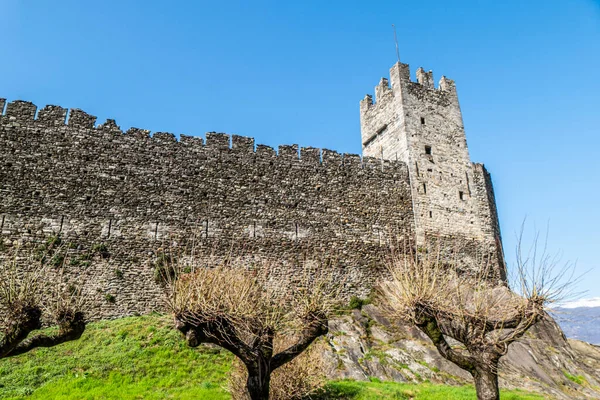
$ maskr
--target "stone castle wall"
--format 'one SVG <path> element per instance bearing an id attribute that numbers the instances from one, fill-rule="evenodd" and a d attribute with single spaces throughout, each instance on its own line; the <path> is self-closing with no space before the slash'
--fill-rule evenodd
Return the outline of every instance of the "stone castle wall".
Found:
<path id="1" fill-rule="evenodd" d="M 198 257 L 225 256 L 233 253 L 245 256 L 250 267 L 269 268 L 269 276 L 275 281 L 293 276 L 304 260 L 315 260 L 345 284 L 344 295 L 366 296 L 375 282 L 381 275 L 389 241 L 413 237 L 413 214 L 407 165 L 401 161 L 391 161 L 294 146 L 280 146 L 278 152 L 267 146 L 255 146 L 252 138 L 211 133 L 206 135 L 206 140 L 182 135 L 179 141 L 170 133 L 154 133 L 134 128 L 123 133 L 112 119 L 96 127 L 94 117 L 80 110 L 49 106 L 39 110 L 32 103 L 18 101 L 6 104 L 6 110 L 0 119 L 0 240 L 9 245 L 19 240 L 40 238 L 57 235 L 80 246 L 71 250 L 66 268 L 69 275 L 87 278 L 84 291 L 91 298 L 96 318 L 108 318 L 160 310 L 164 305 L 161 286 L 154 279 L 156 257 L 160 251 L 186 245 L 194 238 L 194 252 Z M 92 255 L 90 261 L 80 255 L 100 245 L 108 249 L 105 256 Z M 0 111 L 6 102 L 0 98 Z"/>

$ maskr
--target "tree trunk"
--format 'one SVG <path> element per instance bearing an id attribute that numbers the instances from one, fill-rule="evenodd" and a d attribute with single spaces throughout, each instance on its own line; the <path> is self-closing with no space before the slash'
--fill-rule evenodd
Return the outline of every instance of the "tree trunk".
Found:
<path id="1" fill-rule="evenodd" d="M 247 388 L 251 400 L 269 400 L 270 380 L 271 371 L 265 363 L 263 363 L 262 368 L 258 365 L 246 366 L 248 371 Z"/>
<path id="2" fill-rule="evenodd" d="M 475 382 L 476 391 L 478 400 L 500 400 L 499 392 L 497 369 L 493 368 L 484 368 L 476 367 L 475 371 L 473 375 Z"/>

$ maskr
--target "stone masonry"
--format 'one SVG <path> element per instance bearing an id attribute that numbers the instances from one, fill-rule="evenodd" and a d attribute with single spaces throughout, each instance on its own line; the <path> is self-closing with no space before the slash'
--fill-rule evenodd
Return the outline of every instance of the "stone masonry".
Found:
<path id="1" fill-rule="evenodd" d="M 80 250 L 73 250 L 66 267 L 69 274 L 86 278 L 86 292 L 92 299 L 98 317 L 114 317 L 160 309 L 164 305 L 160 286 L 153 280 L 157 254 L 195 238 L 194 253 L 202 257 L 244 255 L 250 268 L 268 266 L 270 279 L 283 280 L 293 276 L 304 260 L 312 260 L 331 269 L 345 285 L 345 295 L 366 296 L 380 274 L 390 239 L 413 236 L 412 211 L 407 167 L 403 162 L 384 161 L 326 150 L 281 145 L 278 152 L 267 146 L 255 146 L 252 138 L 209 133 L 205 140 L 182 135 L 179 141 L 170 133 L 154 133 L 135 128 L 123 133 L 111 119 L 95 127 L 95 117 L 77 109 L 68 110 L 50 105 L 36 112 L 36 105 L 16 100 L 8 104 L 0 122 L 0 237 L 7 244 L 23 239 L 38 239 L 59 234 L 64 242 L 76 243 Z M 111 256 L 94 258 L 91 263 L 77 254 L 101 245 L 105 247 Z"/>
<path id="2" fill-rule="evenodd" d="M 500 232 L 491 178 L 484 166 L 470 161 L 463 122 L 454 81 L 442 76 L 438 88 L 434 87 L 433 74 L 420 68 L 416 71 L 417 82 L 411 82 L 408 64 L 397 63 L 390 69 L 391 87 L 384 77 L 375 88 L 375 103 L 369 94 L 360 102 L 363 155 L 391 160 L 400 160 L 408 165 L 414 212 L 417 245 L 431 248 L 431 241 L 443 242 L 445 247 L 456 247 L 466 257 L 472 258 L 471 263 L 477 263 L 479 259 L 488 261 L 493 275 L 502 280 L 506 279 Z"/>
<path id="3" fill-rule="evenodd" d="M 49 106 L 40 109 L 26 101 L 0 102 L 0 246 L 57 236 L 77 245 L 69 250 L 66 275 L 82 279 L 96 318 L 110 318 L 164 309 L 163 289 L 154 279 L 158 256 L 173 249 L 189 248 L 193 237 L 194 255 L 204 259 L 243 256 L 249 268 L 269 276 L 270 281 L 291 282 L 301 265 L 307 261 L 327 269 L 344 284 L 344 296 L 365 296 L 382 276 L 390 245 L 419 241 L 419 245 L 427 245 L 425 237 L 444 237 L 496 256 L 496 275 L 505 276 L 499 231 L 490 177 L 481 164 L 470 163 L 454 82 L 443 78 L 439 89 L 434 89 L 430 73 L 418 72 L 418 83 L 410 82 L 407 64 L 398 64 L 392 68 L 392 87 L 384 79 L 376 89 L 376 103 L 369 96 L 361 102 L 363 157 L 307 147 L 280 146 L 278 151 L 242 136 L 208 133 L 205 142 L 200 138 L 182 135 L 179 140 L 172 134 L 133 128 L 123 133 L 113 119 L 97 126 L 95 117 L 81 110 Z M 89 253 L 93 248 L 103 248 L 102 257 Z"/>

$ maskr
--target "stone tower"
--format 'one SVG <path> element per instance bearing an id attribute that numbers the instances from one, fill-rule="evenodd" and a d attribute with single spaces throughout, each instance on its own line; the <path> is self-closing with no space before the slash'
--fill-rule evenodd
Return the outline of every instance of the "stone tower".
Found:
<path id="1" fill-rule="evenodd" d="M 433 74 L 420 68 L 416 72 L 417 82 L 411 82 L 409 64 L 398 63 L 390 69 L 391 87 L 387 78 L 383 78 L 375 88 L 375 102 L 369 94 L 360 103 L 362 150 L 363 155 L 390 160 L 401 160 L 408 165 L 414 212 L 417 246 L 429 246 L 432 241 L 441 239 L 447 245 L 459 248 L 471 262 L 479 262 L 483 258 L 489 261 L 495 276 L 503 281 L 506 277 L 500 232 L 491 178 L 483 165 L 471 162 L 468 150 L 462 116 L 454 81 L 442 76 L 437 89 L 434 85 Z"/>

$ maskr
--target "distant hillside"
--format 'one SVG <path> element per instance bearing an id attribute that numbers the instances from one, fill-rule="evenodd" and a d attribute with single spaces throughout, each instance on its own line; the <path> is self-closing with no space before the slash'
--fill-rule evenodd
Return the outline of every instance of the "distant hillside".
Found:
<path id="1" fill-rule="evenodd" d="M 600 346 L 600 306 L 594 307 L 584 307 L 562 308 L 556 308 L 553 314 L 555 318 L 568 338 L 576 339 Z"/>

